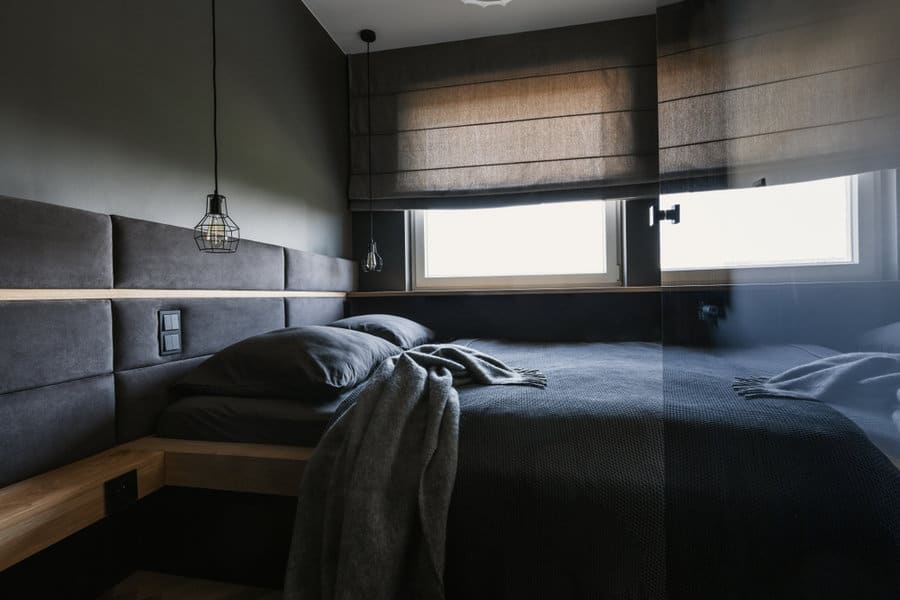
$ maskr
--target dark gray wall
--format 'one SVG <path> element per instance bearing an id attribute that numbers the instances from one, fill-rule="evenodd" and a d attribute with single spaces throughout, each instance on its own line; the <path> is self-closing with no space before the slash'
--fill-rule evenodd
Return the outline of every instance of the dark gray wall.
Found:
<path id="1" fill-rule="evenodd" d="M 358 281 L 358 291 L 403 291 L 409 288 L 409 235 L 406 212 L 402 211 L 376 211 L 374 215 L 375 238 L 379 253 L 385 262 L 382 272 L 363 272 L 360 267 Z M 361 266 L 368 252 L 370 219 L 370 212 L 354 212 L 352 218 L 352 256 Z"/>
<path id="2" fill-rule="evenodd" d="M 212 191 L 210 3 L 206 0 L 4 0 L 0 16 L 0 195 L 8 195 L 190 227 L 202 216 L 206 194 Z M 345 57 L 299 0 L 218 0 L 220 167 L 220 191 L 228 197 L 230 210 L 246 238 L 332 255 L 349 255 L 349 218 L 346 208 L 347 162 L 347 78 Z"/>

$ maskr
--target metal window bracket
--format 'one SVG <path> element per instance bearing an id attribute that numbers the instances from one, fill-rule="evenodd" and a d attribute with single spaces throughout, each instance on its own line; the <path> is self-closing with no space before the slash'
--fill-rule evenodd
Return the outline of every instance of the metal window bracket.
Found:
<path id="1" fill-rule="evenodd" d="M 652 226 L 659 222 L 668 221 L 672 222 L 674 225 L 680 223 L 680 204 L 675 204 L 672 208 L 664 210 L 655 210 L 651 209 L 651 226 Z"/>

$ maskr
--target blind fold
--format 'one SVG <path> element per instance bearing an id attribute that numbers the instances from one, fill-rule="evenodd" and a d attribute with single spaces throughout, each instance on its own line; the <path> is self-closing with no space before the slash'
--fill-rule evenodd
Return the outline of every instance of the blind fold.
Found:
<path id="1" fill-rule="evenodd" d="M 655 194 L 658 169 L 656 41 L 654 17 L 632 19 L 382 52 L 372 54 L 373 197 L 379 209 L 494 206 L 500 204 L 580 198 L 612 198 Z M 350 56 L 351 108 L 351 208 L 368 208 L 368 132 L 365 55 Z"/>
<path id="2" fill-rule="evenodd" d="M 900 48 L 894 39 L 900 22 L 900 4 L 893 0 L 866 0 L 856 3 L 832 0 L 691 0 L 659 8 L 658 66 L 660 174 L 667 188 L 708 186 L 743 187 L 762 177 L 775 184 L 870 171 L 898 165 L 900 135 Z"/>

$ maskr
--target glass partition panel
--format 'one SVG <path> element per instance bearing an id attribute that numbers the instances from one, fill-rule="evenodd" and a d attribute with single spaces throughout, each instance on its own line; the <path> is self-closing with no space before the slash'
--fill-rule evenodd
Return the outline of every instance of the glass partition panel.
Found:
<path id="1" fill-rule="evenodd" d="M 898 167 L 900 163 L 900 59 L 900 4 L 894 0 L 839 1 L 835 0 L 687 0 L 660 3 L 657 10 L 660 167 L 660 207 L 672 215 L 677 204 L 679 222 L 660 222 L 662 291 L 667 586 L 668 598 L 888 598 L 900 595 L 900 474 L 900 282 L 898 278 Z"/>

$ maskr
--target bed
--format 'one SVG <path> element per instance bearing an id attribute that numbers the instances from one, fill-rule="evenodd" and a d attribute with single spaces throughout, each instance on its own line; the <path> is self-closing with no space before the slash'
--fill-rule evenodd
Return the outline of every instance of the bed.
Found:
<path id="1" fill-rule="evenodd" d="M 540 368 L 548 378 L 548 389 L 513 387 L 465 387 L 460 390 L 459 464 L 448 523 L 446 586 L 450 598 L 685 598 L 836 597 L 895 598 L 900 587 L 900 475 L 888 456 L 900 457 L 900 433 L 850 399 L 838 406 L 799 400 L 739 398 L 730 388 L 735 376 L 770 375 L 836 352 L 820 346 L 793 345 L 717 350 L 668 347 L 645 343 L 528 344 L 486 340 L 457 340 L 514 365 Z M 283 434 L 294 428 L 320 432 L 333 405 L 306 416 L 283 400 L 265 403 L 196 397 L 180 399 L 165 412 L 158 431 L 161 436 L 226 441 L 310 444 L 317 434 L 277 438 L 264 431 L 279 415 L 292 414 Z M 247 410 L 268 413 L 254 428 L 239 422 Z"/>

